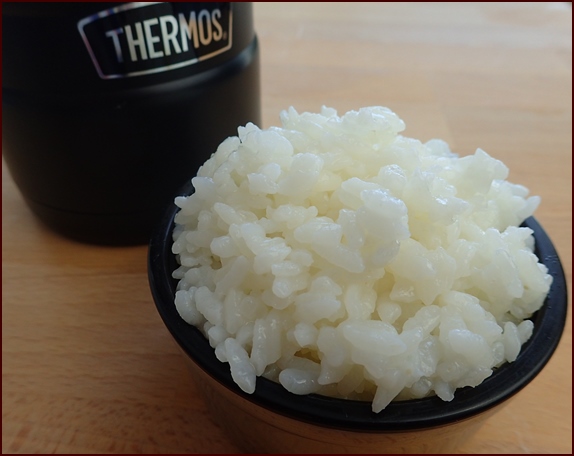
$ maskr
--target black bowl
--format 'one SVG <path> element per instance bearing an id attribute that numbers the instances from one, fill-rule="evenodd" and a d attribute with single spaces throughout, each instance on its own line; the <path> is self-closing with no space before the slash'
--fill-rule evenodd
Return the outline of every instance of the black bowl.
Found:
<path id="1" fill-rule="evenodd" d="M 457 389 L 453 401 L 445 402 L 438 397 L 392 402 L 380 413 L 373 413 L 369 402 L 333 398 L 314 394 L 299 396 L 291 394 L 280 385 L 263 377 L 258 377 L 255 392 L 247 395 L 232 380 L 228 364 L 220 362 L 206 339 L 199 330 L 182 320 L 173 304 L 177 281 L 170 275 L 179 266 L 171 249 L 175 215 L 179 209 L 173 203 L 167 210 L 149 245 L 148 269 L 150 286 L 157 309 L 166 326 L 189 360 L 202 385 L 209 382 L 217 389 L 217 393 L 207 391 L 212 400 L 222 395 L 238 400 L 239 408 L 249 407 L 248 415 L 254 419 L 285 420 L 290 423 L 286 432 L 295 435 L 294 424 L 311 426 L 315 431 L 320 428 L 324 431 L 326 447 L 317 444 L 318 438 L 311 432 L 312 445 L 306 444 L 304 436 L 297 435 L 299 444 L 283 449 L 287 451 L 305 451 L 310 448 L 316 451 L 351 451 L 355 452 L 379 450 L 383 444 L 387 450 L 397 451 L 396 447 L 388 446 L 388 442 L 380 443 L 376 438 L 371 446 L 364 446 L 365 436 L 390 435 L 397 432 L 402 433 L 403 446 L 398 450 L 430 449 L 435 447 L 404 447 L 405 435 L 457 424 L 479 416 L 484 416 L 519 392 L 537 376 L 552 356 L 562 335 L 567 316 L 567 292 L 563 268 L 553 244 L 539 223 L 532 216 L 522 224 L 534 230 L 535 253 L 553 277 L 553 284 L 542 308 L 531 317 L 535 328 L 530 339 L 524 344 L 518 357 L 513 363 L 505 363 L 478 386 Z M 248 437 L 239 435 L 242 445 L 249 450 L 270 451 L 273 442 L 258 444 L 261 440 L 268 440 L 261 435 Z M 333 435 L 353 439 L 355 434 L 362 436 L 347 448 L 344 443 L 334 444 Z M 189 195 L 194 191 L 190 182 L 181 191 L 180 195 Z M 274 422 L 273 429 L 282 425 Z M 247 432 L 243 428 L 235 434 Z M 277 435 L 286 442 L 285 435 Z M 438 443 L 437 439 L 431 438 L 430 442 Z M 248 430 L 257 426 L 245 426 Z M 450 442 L 452 437 L 443 437 Z"/>

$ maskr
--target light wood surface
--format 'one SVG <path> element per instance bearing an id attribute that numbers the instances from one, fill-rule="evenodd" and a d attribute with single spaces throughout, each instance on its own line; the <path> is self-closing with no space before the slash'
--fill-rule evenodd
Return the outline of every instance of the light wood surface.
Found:
<path id="1" fill-rule="evenodd" d="M 446 140 L 459 155 L 472 154 L 478 146 L 510 167 L 510 181 L 524 185 L 543 200 L 535 215 L 555 244 L 565 268 L 571 303 L 572 273 L 572 16 L 571 3 L 256 3 L 255 25 L 261 44 L 263 128 L 279 124 L 279 112 L 292 105 L 299 111 L 317 111 L 325 104 L 341 112 L 378 104 L 393 109 L 407 124 L 405 135 L 425 141 L 434 137 Z M 192 381 L 180 354 L 155 309 L 148 286 L 146 268 L 147 247 L 112 248 L 89 246 L 64 239 L 43 227 L 25 205 L 3 161 L 2 186 L 2 453 L 228 453 L 239 452 L 212 418 Z M 540 375 L 461 448 L 461 453 L 572 453 L 572 329 L 570 312 L 566 329 L 556 354 Z"/>

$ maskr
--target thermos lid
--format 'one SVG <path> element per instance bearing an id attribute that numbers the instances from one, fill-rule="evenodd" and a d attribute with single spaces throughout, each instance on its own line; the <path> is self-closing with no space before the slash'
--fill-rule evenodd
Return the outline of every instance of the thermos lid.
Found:
<path id="1" fill-rule="evenodd" d="M 49 3 L 26 3 L 6 2 L 2 4 L 3 75 L 2 80 L 3 88 L 29 92 L 48 93 L 102 92 L 146 87 L 199 74 L 234 58 L 253 41 L 254 33 L 251 3 L 205 2 L 188 3 L 172 2 L 103 3 L 97 2 Z"/>

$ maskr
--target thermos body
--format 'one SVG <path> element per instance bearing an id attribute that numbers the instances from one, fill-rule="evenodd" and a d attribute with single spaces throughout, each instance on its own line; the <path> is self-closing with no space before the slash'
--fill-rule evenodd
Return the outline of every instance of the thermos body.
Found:
<path id="1" fill-rule="evenodd" d="M 237 127 L 250 122 L 260 125 L 259 53 L 251 3 L 3 3 L 3 156 L 18 187 L 32 211 L 43 221 L 61 234 L 83 241 L 104 244 L 132 244 L 145 243 L 162 213 L 184 183 L 191 178 L 225 138 L 237 134 Z"/>

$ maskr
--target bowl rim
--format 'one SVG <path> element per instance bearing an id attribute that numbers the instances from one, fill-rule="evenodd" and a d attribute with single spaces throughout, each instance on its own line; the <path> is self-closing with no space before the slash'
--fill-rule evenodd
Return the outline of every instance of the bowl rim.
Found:
<path id="1" fill-rule="evenodd" d="M 425 398 L 391 402 L 385 409 L 378 413 L 371 411 L 371 402 L 336 398 L 313 394 L 296 397 L 277 383 L 263 377 L 257 377 L 255 392 L 250 395 L 241 390 L 232 379 L 228 364 L 219 361 L 208 341 L 198 329 L 181 319 L 173 302 L 177 281 L 170 275 L 178 265 L 175 256 L 171 251 L 174 218 L 179 209 L 173 201 L 166 210 L 151 238 L 148 248 L 148 277 L 150 289 L 157 309 L 165 325 L 177 343 L 189 358 L 211 377 L 236 394 L 253 403 L 278 414 L 319 426 L 351 431 L 390 432 L 426 429 L 445 425 L 467 419 L 484 412 L 504 402 L 524 388 L 540 373 L 555 351 L 562 336 L 566 322 L 568 301 L 564 271 L 555 248 L 545 231 L 534 217 L 528 217 L 521 226 L 532 228 L 535 241 L 535 253 L 553 277 L 553 283 L 542 308 L 531 317 L 535 328 L 531 337 L 522 347 L 520 354 L 513 363 L 506 363 L 495 370 L 493 374 L 476 387 L 457 388 L 453 401 L 446 402 L 435 396 Z M 188 196 L 194 191 L 190 180 L 181 189 L 179 195 Z"/>

